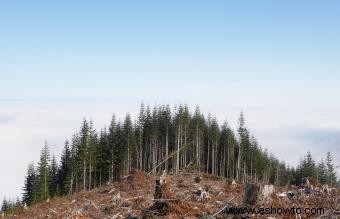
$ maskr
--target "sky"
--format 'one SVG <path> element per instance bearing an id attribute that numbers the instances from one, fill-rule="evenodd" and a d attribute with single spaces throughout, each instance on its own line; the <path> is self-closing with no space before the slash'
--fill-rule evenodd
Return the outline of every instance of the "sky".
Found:
<path id="1" fill-rule="evenodd" d="M 248 128 L 259 140 L 260 144 L 289 165 L 295 165 L 309 149 L 316 159 L 321 159 L 330 150 L 333 154 L 336 165 L 340 165 L 340 43 L 340 1 L 334 1 L 164 1 L 147 1 L 0 1 L 0 203 L 3 197 L 13 198 L 20 194 L 28 164 L 38 161 L 41 148 L 46 140 L 57 157 L 60 153 L 66 138 L 70 138 L 78 128 L 83 117 L 92 118 L 98 130 L 108 123 L 113 113 L 120 119 L 128 112 L 135 116 L 141 102 L 152 105 L 186 103 L 192 110 L 198 104 L 204 112 L 216 115 L 220 122 L 226 120 L 236 129 L 239 112 L 244 111 Z"/>

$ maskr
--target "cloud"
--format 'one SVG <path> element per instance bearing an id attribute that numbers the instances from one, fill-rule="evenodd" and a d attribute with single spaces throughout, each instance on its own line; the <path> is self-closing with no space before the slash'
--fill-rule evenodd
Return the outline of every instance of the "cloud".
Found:
<path id="1" fill-rule="evenodd" d="M 315 159 L 319 161 L 325 157 L 327 152 L 331 152 L 334 158 L 335 165 L 340 165 L 340 128 L 312 128 L 304 126 L 285 126 L 283 127 L 279 127 L 267 129 L 254 129 L 255 134 L 261 144 L 265 146 L 278 157 L 286 162 L 286 163 L 295 165 L 298 164 L 300 158 L 301 158 L 305 155 L 307 151 L 311 152 Z"/>
<path id="2" fill-rule="evenodd" d="M 15 116 L 7 113 L 1 113 L 0 111 L 0 124 L 7 123 L 8 123 L 14 120 L 15 118 Z"/>

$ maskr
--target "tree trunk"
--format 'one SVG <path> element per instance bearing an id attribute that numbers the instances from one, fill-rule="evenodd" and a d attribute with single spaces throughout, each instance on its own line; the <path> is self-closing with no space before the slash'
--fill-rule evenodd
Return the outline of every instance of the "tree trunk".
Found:
<path id="1" fill-rule="evenodd" d="M 196 163 L 198 167 L 200 173 L 200 163 L 199 148 L 199 134 L 198 127 L 196 127 Z"/>
<path id="2" fill-rule="evenodd" d="M 209 173 L 209 158 L 210 154 L 209 156 L 210 149 L 209 140 L 208 141 L 208 146 L 207 150 L 208 148 L 207 155 L 206 168 L 206 172 Z"/>
<path id="3" fill-rule="evenodd" d="M 169 136 L 168 131 L 168 127 L 167 125 L 166 132 L 166 146 L 165 144 L 166 149 L 165 147 L 166 158 L 168 158 L 169 152 L 169 143 L 168 138 Z M 165 171 L 168 172 L 168 160 L 166 160 L 165 163 Z"/>
<path id="4" fill-rule="evenodd" d="M 230 152 L 230 144 L 227 144 L 227 167 L 226 172 L 227 178 L 231 177 L 229 175 L 230 161 L 230 156 L 229 158 Z M 229 137 L 228 140 L 229 142 Z"/>
<path id="5" fill-rule="evenodd" d="M 239 143 L 238 152 L 238 158 L 237 165 L 236 176 L 236 180 L 239 181 L 240 170 L 240 166 L 241 154 L 241 146 Z"/>
<path id="6" fill-rule="evenodd" d="M 90 157 L 89 168 L 89 186 L 88 190 L 91 191 L 91 180 L 92 176 L 91 171 L 92 173 L 92 168 L 91 161 L 92 163 L 91 159 L 91 155 Z"/>
<path id="7" fill-rule="evenodd" d="M 83 189 L 86 190 L 86 161 L 84 157 L 83 166 L 84 169 L 83 170 Z"/>
<path id="8" fill-rule="evenodd" d="M 181 129 L 180 128 L 180 124 L 178 129 L 177 144 L 177 157 L 176 170 L 176 174 L 178 174 L 179 170 L 179 160 L 180 162 L 179 158 L 180 152 L 179 154 L 180 144 L 180 133 Z"/>

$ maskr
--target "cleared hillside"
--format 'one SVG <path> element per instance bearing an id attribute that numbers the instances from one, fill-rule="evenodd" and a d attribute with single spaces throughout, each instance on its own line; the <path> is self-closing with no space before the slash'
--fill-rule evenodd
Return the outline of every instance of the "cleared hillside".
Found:
<path id="1" fill-rule="evenodd" d="M 235 184 L 225 179 L 211 175 L 185 172 L 175 175 L 168 174 L 160 177 L 147 174 L 141 171 L 133 171 L 128 175 L 123 177 L 117 182 L 97 188 L 92 191 L 85 191 L 71 195 L 52 199 L 47 202 L 37 204 L 21 210 L 9 217 L 12 218 L 133 218 L 236 218 L 241 215 L 229 215 L 225 213 L 227 208 L 244 206 L 245 186 L 240 184 Z M 264 197 L 261 191 L 255 189 L 253 194 L 254 204 L 247 206 L 258 207 L 281 207 L 290 208 L 294 206 L 302 208 L 323 207 L 325 211 L 324 215 L 301 215 L 302 218 L 322 217 L 325 218 L 336 218 L 337 212 L 337 205 L 339 201 L 339 192 L 335 190 L 327 192 L 305 194 L 303 189 L 296 187 L 290 188 L 278 187 L 274 187 L 275 190 L 271 192 L 268 196 Z M 260 215 L 259 213 L 258 218 L 267 218 L 271 216 L 275 218 L 299 218 L 297 214 L 277 215 Z M 289 190 L 296 195 L 290 198 L 281 193 Z M 156 188 L 156 180 L 161 180 L 161 187 Z M 247 214 L 243 214 L 243 217 L 254 217 L 254 215 Z M 253 187 L 258 188 L 262 185 L 258 184 Z"/>

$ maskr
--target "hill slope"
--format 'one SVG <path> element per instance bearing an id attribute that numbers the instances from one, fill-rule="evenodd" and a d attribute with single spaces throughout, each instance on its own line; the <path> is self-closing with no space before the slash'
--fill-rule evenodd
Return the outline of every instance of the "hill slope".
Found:
<path id="1" fill-rule="evenodd" d="M 168 175 L 160 179 L 164 183 L 161 190 L 157 189 L 155 185 L 159 177 L 147 174 L 140 171 L 133 171 L 130 175 L 122 177 L 120 181 L 100 187 L 90 192 L 86 191 L 63 197 L 58 197 L 50 200 L 49 202 L 37 204 L 26 209 L 16 213 L 12 218 L 186 218 L 209 217 L 213 215 L 217 217 L 226 218 L 224 207 L 234 207 L 242 205 L 244 197 L 244 185 L 232 184 L 230 181 L 207 174 L 189 173 L 184 173 L 177 175 Z M 259 194 L 256 200 L 255 207 L 284 207 L 289 208 L 293 206 L 302 208 L 311 207 L 325 207 L 325 215 L 335 215 L 337 196 L 338 191 L 325 195 L 310 194 L 308 197 L 302 193 L 299 195 L 298 187 L 292 190 L 296 194 L 294 198 L 280 197 L 277 195 L 286 189 L 277 187 L 274 193 L 268 196 L 266 200 L 261 200 Z M 296 215 L 281 215 L 277 218 L 295 218 Z M 261 217 L 266 218 L 270 215 L 259 215 Z M 163 194 L 154 194 L 159 192 Z"/>

